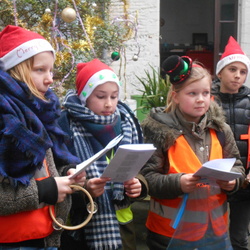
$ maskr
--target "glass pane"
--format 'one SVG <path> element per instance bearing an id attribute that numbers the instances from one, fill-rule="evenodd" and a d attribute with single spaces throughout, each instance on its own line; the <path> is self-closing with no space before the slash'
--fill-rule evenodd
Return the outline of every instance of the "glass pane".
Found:
<path id="1" fill-rule="evenodd" d="M 235 4 L 237 4 L 237 1 L 233 0 L 221 0 L 221 7 L 220 20 L 235 20 Z"/>
<path id="2" fill-rule="evenodd" d="M 223 53 L 225 47 L 230 36 L 233 36 L 234 38 L 238 38 L 236 37 L 235 36 L 236 23 L 221 23 L 221 27 L 220 40 L 219 52 L 222 53 Z"/>

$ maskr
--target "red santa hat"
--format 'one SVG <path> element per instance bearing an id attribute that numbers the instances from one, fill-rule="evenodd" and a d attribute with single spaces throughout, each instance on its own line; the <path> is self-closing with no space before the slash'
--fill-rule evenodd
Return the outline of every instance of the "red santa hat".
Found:
<path id="1" fill-rule="evenodd" d="M 217 64 L 216 71 L 216 75 L 218 75 L 223 68 L 229 64 L 233 63 L 234 62 L 241 62 L 246 65 L 248 72 L 249 75 L 250 65 L 250 61 L 249 59 L 242 50 L 240 46 L 235 39 L 231 36 L 230 37 L 227 44 L 225 48 L 225 50 Z"/>
<path id="2" fill-rule="evenodd" d="M 89 62 L 77 64 L 76 86 L 77 92 L 78 95 L 81 100 L 82 103 L 85 104 L 87 99 L 91 94 L 96 87 L 107 82 L 115 82 L 118 86 L 120 89 L 120 82 L 118 77 L 110 67 L 99 60 L 95 59 Z"/>
<path id="3" fill-rule="evenodd" d="M 9 25 L 4 28 L 0 34 L 0 62 L 6 71 L 11 68 L 28 59 L 39 53 L 47 51 L 52 51 L 55 57 L 54 50 L 49 42 L 43 37 L 35 32 L 29 31 L 20 27 L 16 26 Z"/>

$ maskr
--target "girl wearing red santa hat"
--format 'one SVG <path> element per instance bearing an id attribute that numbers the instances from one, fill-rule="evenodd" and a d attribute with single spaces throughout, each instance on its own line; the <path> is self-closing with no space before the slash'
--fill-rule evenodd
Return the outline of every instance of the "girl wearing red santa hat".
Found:
<path id="1" fill-rule="evenodd" d="M 72 146 L 70 150 L 78 156 L 82 161 L 87 159 L 107 145 L 110 140 L 122 133 L 123 138 L 118 145 L 142 143 L 142 135 L 140 125 L 129 107 L 119 100 L 120 84 L 118 77 L 110 67 L 97 59 L 85 63 L 81 63 L 77 64 L 76 90 L 69 90 L 63 103 L 65 110 L 62 114 L 59 122 L 61 126 L 72 138 Z M 98 210 L 94 215 L 92 219 L 83 229 L 73 233 L 69 232 L 64 233 L 72 236 L 70 245 L 76 244 L 80 247 L 73 249 L 105 249 L 109 250 L 120 249 L 123 244 L 123 249 L 130 250 L 136 250 L 135 234 L 133 223 L 133 215 L 130 207 L 131 199 L 146 197 L 147 191 L 145 179 L 141 176 L 139 176 L 123 183 L 111 182 L 106 178 L 100 178 L 109 161 L 117 148 L 117 146 L 107 154 L 86 169 L 87 177 L 86 189 L 90 192 L 98 206 Z M 71 219 L 81 221 L 81 213 L 76 213 L 78 202 L 74 202 L 72 211 Z M 66 245 L 62 244 L 63 249 L 69 249 Z M 82 247 L 86 240 L 87 246 Z"/>
<path id="2" fill-rule="evenodd" d="M 249 175 L 250 159 L 250 132 L 249 128 L 250 120 L 250 89 L 243 83 L 249 83 L 250 61 L 234 38 L 230 37 L 221 58 L 217 64 L 216 73 L 218 78 L 213 85 L 213 89 L 212 93 L 215 97 L 215 99 L 224 109 L 226 116 L 226 120 L 233 132 L 239 150 L 241 155 L 241 160 L 245 168 L 246 175 Z M 235 194 L 229 197 L 230 213 L 230 224 L 229 228 L 232 245 L 234 249 L 248 249 L 249 226 L 250 218 L 250 186 L 248 185 L 250 177 L 248 176 L 245 182 L 244 188 L 240 190 Z"/>
<path id="3" fill-rule="evenodd" d="M 70 206 L 70 198 L 68 194 L 72 193 L 70 185 L 76 182 L 84 186 L 85 178 L 85 173 L 75 179 L 70 179 L 66 176 L 60 175 L 72 175 L 75 171 L 75 164 L 80 162 L 78 158 L 69 153 L 64 142 L 67 135 L 57 126 L 57 119 L 61 113 L 58 99 L 49 87 L 53 81 L 53 68 L 55 57 L 55 53 L 50 43 L 38 34 L 16 26 L 9 25 L 4 28 L 0 35 L 0 165 L 0 249 L 55 249 L 59 248 L 61 231 L 56 231 L 49 213 L 49 205 L 54 205 L 57 217 L 65 222 Z"/>

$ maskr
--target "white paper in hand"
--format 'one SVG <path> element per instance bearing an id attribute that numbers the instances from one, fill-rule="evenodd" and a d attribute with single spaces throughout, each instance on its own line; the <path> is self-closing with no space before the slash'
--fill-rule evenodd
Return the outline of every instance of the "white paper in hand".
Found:
<path id="1" fill-rule="evenodd" d="M 229 181 L 233 180 L 242 176 L 240 173 L 232 172 L 230 172 L 236 160 L 236 158 L 226 158 L 224 159 L 217 159 L 209 161 L 203 164 L 201 168 L 193 174 L 195 175 L 193 176 L 200 176 L 201 178 L 205 178 L 215 180 L 220 180 Z"/>
<path id="2" fill-rule="evenodd" d="M 124 136 L 120 134 L 108 143 L 105 148 L 104 148 L 94 155 L 85 161 L 81 163 L 76 166 L 76 170 L 75 174 L 70 177 L 70 179 L 74 178 L 79 174 L 82 172 L 89 166 L 94 162 L 104 155 L 105 154 L 111 149 L 117 145 L 121 140 L 123 137 Z"/>
<path id="3" fill-rule="evenodd" d="M 152 155 L 156 149 L 152 144 L 127 144 L 125 145 L 121 145 L 117 150 L 113 158 L 108 166 L 107 166 L 102 175 L 102 177 L 109 177 L 113 181 L 120 182 L 124 182 L 135 177 L 144 165 Z"/>

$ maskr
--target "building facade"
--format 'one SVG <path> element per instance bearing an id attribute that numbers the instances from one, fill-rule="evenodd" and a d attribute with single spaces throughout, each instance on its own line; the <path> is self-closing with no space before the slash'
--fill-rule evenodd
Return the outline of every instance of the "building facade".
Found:
<path id="1" fill-rule="evenodd" d="M 193 0 L 189 1 L 183 0 L 144 0 L 146 1 L 132 0 L 123 1 L 117 0 L 113 0 L 112 5 L 112 10 L 113 16 L 124 15 L 124 9 L 131 19 L 134 26 L 134 35 L 126 43 L 124 50 L 121 54 L 120 60 L 112 62 L 111 65 L 120 77 L 123 84 L 123 88 L 121 96 L 123 100 L 130 100 L 132 95 L 141 93 L 137 90 L 142 88 L 137 77 L 145 77 L 145 71 L 150 71 L 150 65 L 156 69 L 160 69 L 160 65 L 164 57 L 174 53 L 185 54 L 190 53 L 190 50 L 195 52 L 203 50 L 209 51 L 205 57 L 205 62 L 212 62 L 208 64 L 213 74 L 217 61 L 221 54 L 229 35 L 234 36 L 237 40 L 246 54 L 250 57 L 250 1 L 238 0 Z M 204 38 L 199 36 L 201 34 L 207 34 L 206 44 L 201 47 L 193 44 L 193 34 L 198 34 L 198 40 Z M 130 104 L 135 105 L 132 100 Z M 184 45 L 184 52 L 181 51 Z M 172 48 L 174 52 L 169 52 Z M 203 51 L 198 54 L 204 54 Z M 203 39 L 199 42 L 203 43 Z M 249 87 L 250 83 L 246 83 Z"/>

